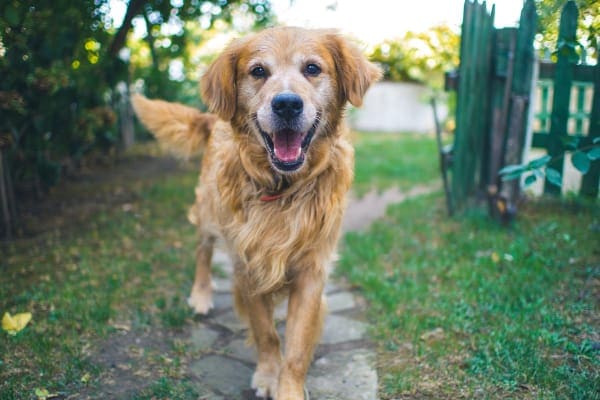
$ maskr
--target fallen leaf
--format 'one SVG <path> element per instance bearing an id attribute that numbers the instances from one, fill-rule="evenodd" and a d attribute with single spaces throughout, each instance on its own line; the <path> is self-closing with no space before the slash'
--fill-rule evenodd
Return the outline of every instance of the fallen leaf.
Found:
<path id="1" fill-rule="evenodd" d="M 81 383 L 86 384 L 88 384 L 90 380 L 91 377 L 89 373 L 85 373 L 80 379 Z"/>
<path id="2" fill-rule="evenodd" d="M 19 332 L 25 328 L 32 318 L 32 313 L 28 312 L 16 314 L 12 317 L 10 313 L 6 312 L 5 313 L 2 320 L 2 327 L 9 335 L 15 336 Z"/>
<path id="3" fill-rule="evenodd" d="M 53 398 L 60 396 L 56 393 L 50 393 L 47 389 L 41 388 L 36 388 L 35 390 L 35 394 L 38 399 L 39 400 L 49 400 Z"/>
<path id="4" fill-rule="evenodd" d="M 443 329 L 438 327 L 430 331 L 425 333 L 420 336 L 420 339 L 424 341 L 435 341 L 444 339 L 445 335 L 445 333 Z"/>
<path id="5" fill-rule="evenodd" d="M 494 263 L 498 263 L 500 261 L 500 257 L 497 252 L 493 252 L 491 255 L 491 259 Z"/>

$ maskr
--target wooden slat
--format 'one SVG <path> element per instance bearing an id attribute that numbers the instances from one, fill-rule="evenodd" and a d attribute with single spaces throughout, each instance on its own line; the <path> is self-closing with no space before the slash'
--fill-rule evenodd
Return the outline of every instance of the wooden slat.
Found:
<path id="1" fill-rule="evenodd" d="M 525 142 L 529 102 L 535 59 L 533 43 L 536 31 L 537 17 L 534 0 L 527 0 L 521 12 L 515 50 L 514 69 L 511 91 L 511 101 L 505 142 L 503 154 L 503 165 L 513 165 L 522 163 L 523 151 Z M 520 180 L 503 181 L 501 193 L 511 207 L 515 210 L 520 193 Z"/>
<path id="2" fill-rule="evenodd" d="M 558 171 L 562 174 L 564 162 L 564 157 L 556 157 L 564 152 L 563 143 L 563 139 L 567 134 L 567 127 L 569 115 L 569 109 L 571 90 L 571 86 L 573 79 L 573 73 L 572 62 L 564 52 L 559 51 L 554 78 L 554 91 L 550 131 L 548 139 L 548 154 L 554 158 L 548 166 Z M 574 1 L 569 1 L 562 10 L 559 29 L 559 42 L 574 42 L 576 37 L 578 11 Z M 546 179 L 544 190 L 545 193 L 558 195 L 562 192 L 560 188 L 552 184 Z"/>
<path id="3" fill-rule="evenodd" d="M 572 70 L 573 81 L 588 82 L 594 82 L 594 66 L 588 65 L 580 65 L 570 64 L 569 68 L 573 69 Z M 554 79 L 556 71 L 556 64 L 547 62 L 539 62 L 539 79 Z"/>
<path id="4" fill-rule="evenodd" d="M 534 132 L 533 135 L 531 147 L 536 148 L 542 148 L 546 149 L 548 145 L 549 141 L 549 132 Z M 569 135 L 568 137 L 579 143 L 579 147 L 584 146 L 589 140 L 588 136 L 580 135 Z"/>
<path id="5" fill-rule="evenodd" d="M 600 137 L 600 60 L 596 65 L 594 69 L 595 74 L 594 79 L 594 93 L 588 133 L 587 137 L 588 145 L 592 144 L 593 139 Z M 589 172 L 582 177 L 582 185 L 580 190 L 580 194 L 594 198 L 598 197 L 598 189 L 600 178 L 600 160 L 596 160 L 592 162 Z"/>
<path id="6" fill-rule="evenodd" d="M 497 30 L 495 34 L 496 52 L 495 56 L 496 60 L 496 71 L 493 78 L 491 91 L 492 101 L 491 107 L 492 119 L 492 123 L 488 140 L 489 152 L 487 171 L 487 178 L 485 183 L 490 190 L 497 191 L 500 186 L 500 179 L 498 172 L 502 166 L 503 151 L 506 130 L 507 118 L 510 102 L 510 93 L 513 74 L 513 66 L 511 54 L 514 54 L 517 30 L 516 28 L 506 28 Z"/>
<path id="7" fill-rule="evenodd" d="M 452 201 L 455 206 L 460 208 L 466 197 L 465 185 L 467 185 L 465 174 L 466 169 L 464 160 L 468 152 L 465 150 L 468 145 L 468 131 L 467 127 L 469 103 L 472 97 L 469 93 L 472 83 L 472 69 L 473 67 L 471 50 L 475 26 L 475 10 L 478 5 L 469 0 L 465 0 L 461 33 L 460 56 L 459 74 L 460 78 L 458 83 L 457 102 L 455 143 L 454 147 L 455 153 L 455 161 L 452 167 L 452 179 L 451 183 Z"/>
<path id="8" fill-rule="evenodd" d="M 466 0 L 465 4 L 461 40 L 461 62 L 459 68 L 460 75 L 457 102 L 457 124 L 454 149 L 455 153 L 455 161 L 452 167 L 452 177 L 451 188 L 454 205 L 459 208 L 476 187 L 477 180 L 481 175 L 482 144 L 489 126 L 489 90 L 491 70 L 491 57 L 494 7 L 488 14 L 486 2 L 480 3 Z"/>

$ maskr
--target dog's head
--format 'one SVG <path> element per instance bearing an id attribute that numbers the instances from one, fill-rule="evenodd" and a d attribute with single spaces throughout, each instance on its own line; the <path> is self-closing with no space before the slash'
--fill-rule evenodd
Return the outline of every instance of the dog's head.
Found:
<path id="1" fill-rule="evenodd" d="M 334 31 L 326 30 L 312 30 L 288 27 L 269 29 L 248 37 L 232 42 L 213 63 L 201 80 L 201 89 L 204 100 L 211 110 L 224 120 L 231 121 L 234 126 L 252 134 L 263 144 L 268 154 L 271 165 L 281 173 L 292 173 L 300 170 L 304 164 L 312 142 L 321 136 L 326 136 L 335 132 L 344 106 L 348 101 L 356 106 L 361 105 L 363 96 L 371 84 L 381 77 L 380 69 L 366 59 L 359 50 Z"/>

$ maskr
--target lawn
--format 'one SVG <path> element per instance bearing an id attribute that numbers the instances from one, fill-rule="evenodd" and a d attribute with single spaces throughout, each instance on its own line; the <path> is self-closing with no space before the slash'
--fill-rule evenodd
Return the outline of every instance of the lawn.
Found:
<path id="1" fill-rule="evenodd" d="M 186 221 L 187 209 L 193 200 L 193 189 L 197 180 L 197 161 L 177 167 L 156 157 L 156 148 L 141 145 L 114 169 L 100 168 L 73 182 L 58 186 L 45 201 L 49 204 L 24 218 L 28 237 L 0 246 L 0 318 L 5 313 L 31 312 L 33 317 L 30 325 L 14 337 L 0 330 L 0 399 L 42 398 L 45 393 L 67 396 L 94 393 L 107 373 L 100 360 L 105 343 L 130 331 L 143 338 L 150 332 L 165 332 L 164 346 L 154 351 L 146 349 L 136 365 L 124 366 L 146 380 L 146 387 L 132 381 L 133 391 L 139 390 L 140 398 L 164 397 L 161 393 L 180 393 L 177 398 L 197 398 L 185 378 L 185 363 L 195 355 L 182 344 L 193 317 L 184 300 L 189 290 L 193 274 L 195 237 L 194 228 Z M 426 159 L 434 140 L 413 135 L 393 136 L 378 134 L 357 134 L 357 163 L 362 166 L 356 179 L 361 192 L 392 185 L 395 173 L 406 188 L 416 179 L 392 159 L 403 152 Z M 427 181 L 433 178 L 435 171 L 429 168 Z M 129 347 L 140 348 L 139 344 L 131 343 Z"/>
<path id="2" fill-rule="evenodd" d="M 379 348 L 380 393 L 382 399 L 453 399 L 464 398 L 600 399 L 600 251 L 600 211 L 597 204 L 586 204 L 574 199 L 561 202 L 544 200 L 527 204 L 520 212 L 518 221 L 507 229 L 491 222 L 482 211 L 451 219 L 446 216 L 443 197 L 439 193 L 406 201 L 389 209 L 386 218 L 376 223 L 365 233 L 351 233 L 346 236 L 338 272 L 360 287 L 369 304 L 373 335 Z"/>
<path id="3" fill-rule="evenodd" d="M 192 201 L 197 175 L 194 167 L 178 168 L 167 173 L 157 173 L 148 178 L 131 181 L 123 172 L 131 168 L 145 168 L 154 174 L 153 163 L 124 164 L 105 182 L 96 183 L 97 179 L 63 186 L 52 196 L 62 196 L 62 189 L 79 198 L 107 203 L 86 220 L 3 246 L 0 264 L 0 312 L 33 312 L 32 323 L 14 337 L 0 331 L 0 391 L 2 400 L 36 398 L 35 392 L 71 395 L 93 390 L 103 372 L 98 365 L 98 352 L 104 339 L 131 331 L 142 333 L 159 331 L 174 332 L 166 337 L 164 351 L 140 357 L 140 367 L 152 391 L 185 392 L 186 383 L 182 371 L 175 371 L 186 353 L 177 340 L 192 316 L 184 300 L 189 290 L 194 264 L 194 229 L 186 220 L 187 208 Z M 86 205 L 81 212 L 88 214 Z"/>
<path id="4" fill-rule="evenodd" d="M 353 140 L 356 147 L 355 157 L 356 161 L 355 179 L 353 190 L 359 194 L 363 194 L 373 188 L 380 190 L 394 186 L 404 190 L 411 188 L 417 185 L 427 185 L 440 178 L 436 141 L 431 136 L 413 134 L 393 135 L 382 133 L 362 133 L 354 135 Z"/>
<path id="5" fill-rule="evenodd" d="M 390 209 L 387 217 L 365 233 L 345 236 L 339 272 L 361 288 L 370 305 L 373 337 L 378 345 L 381 398 L 591 398 L 598 393 L 599 294 L 599 255 L 596 249 L 600 223 L 597 207 L 575 201 L 531 203 L 523 210 L 517 223 L 509 228 L 500 228 L 478 212 L 459 219 L 446 219 L 440 193 L 411 200 Z M 14 337 L 0 330 L 0 399 L 41 399 L 47 393 L 76 398 L 88 395 L 97 397 L 106 374 L 106 344 L 115 341 L 138 361 L 132 365 L 119 366 L 117 353 L 114 363 L 132 376 L 131 387 L 137 399 L 165 398 L 192 399 L 199 397 L 186 375 L 187 363 L 196 356 L 185 343 L 193 317 L 185 302 L 193 274 L 194 228 L 185 220 L 197 178 L 196 163 L 175 167 L 157 158 L 143 157 L 141 162 L 122 162 L 113 172 L 101 171 L 82 181 L 60 186 L 49 199 L 64 198 L 69 207 L 53 207 L 52 216 L 29 218 L 31 226 L 44 226 L 36 234 L 0 247 L 0 313 L 33 312 L 32 322 Z M 431 137 L 411 135 L 356 134 L 356 191 L 360 193 L 397 185 L 404 189 L 438 180 L 436 146 Z M 123 343 L 131 336 L 140 342 Z M 51 221 L 65 219 L 62 225 Z"/>

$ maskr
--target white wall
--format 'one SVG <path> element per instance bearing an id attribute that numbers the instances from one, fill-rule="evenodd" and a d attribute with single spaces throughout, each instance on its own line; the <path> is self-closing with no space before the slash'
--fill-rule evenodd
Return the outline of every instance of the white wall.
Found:
<path id="1" fill-rule="evenodd" d="M 371 87 L 364 98 L 363 106 L 352 111 L 349 116 L 350 124 L 353 129 L 365 131 L 400 132 L 431 133 L 435 131 L 435 125 L 431 106 L 426 97 L 428 89 L 422 85 L 410 83 L 380 82 Z M 446 119 L 447 107 L 441 103 L 438 107 L 438 113 L 440 120 Z"/>

